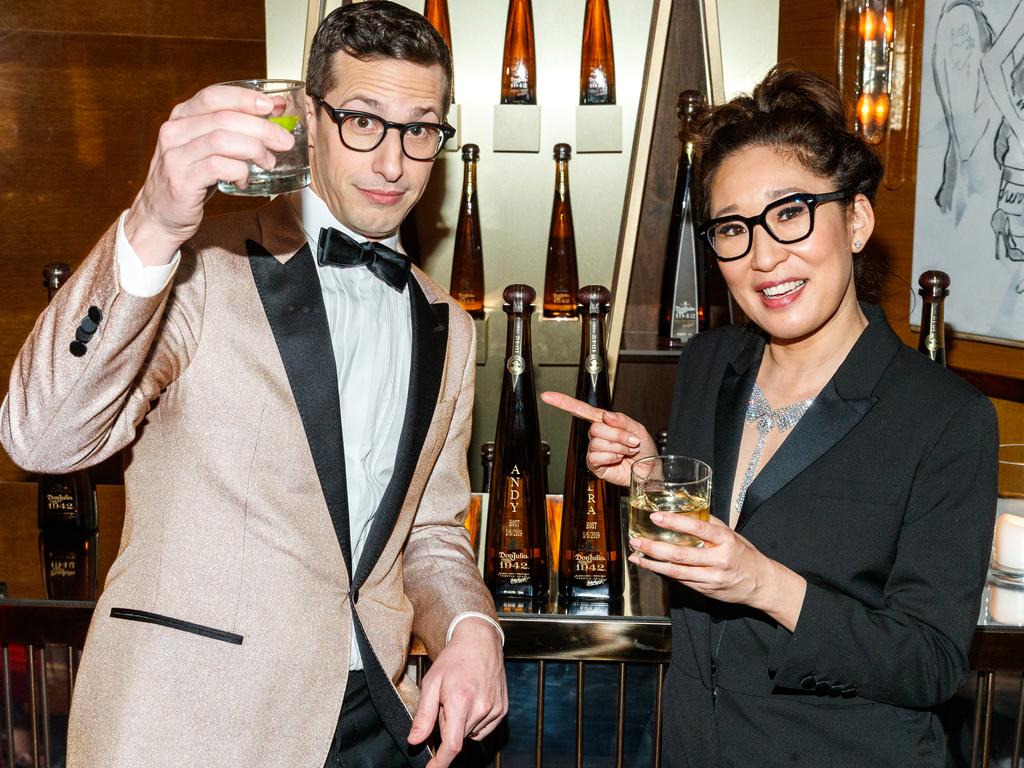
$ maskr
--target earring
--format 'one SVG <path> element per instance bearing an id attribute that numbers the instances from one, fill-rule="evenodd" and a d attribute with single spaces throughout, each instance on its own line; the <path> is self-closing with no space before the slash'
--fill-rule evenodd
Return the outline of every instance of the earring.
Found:
<path id="1" fill-rule="evenodd" d="M 854 249 L 859 250 L 862 246 L 862 242 L 859 240 L 855 240 L 853 244 L 854 248 Z"/>

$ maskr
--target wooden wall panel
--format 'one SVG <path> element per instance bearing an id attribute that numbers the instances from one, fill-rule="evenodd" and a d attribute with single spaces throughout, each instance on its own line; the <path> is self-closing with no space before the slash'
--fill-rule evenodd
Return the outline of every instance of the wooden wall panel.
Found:
<path id="1" fill-rule="evenodd" d="M 876 229 L 868 246 L 871 254 L 881 259 L 887 274 L 883 287 L 882 305 L 892 326 L 906 343 L 916 347 L 918 335 L 909 324 L 910 297 L 917 289 L 917 276 L 912 274 L 912 262 L 918 125 L 921 81 L 924 0 L 915 0 L 915 60 L 913 64 L 913 108 L 910 118 L 906 181 L 899 189 L 891 190 L 882 185 L 876 201 Z M 1001 439 L 1005 442 L 1024 442 L 1024 349 L 947 337 L 948 363 L 995 399 L 1000 419 Z M 838 3 L 818 0 L 780 0 L 779 33 L 779 59 L 822 74 L 834 80 L 836 71 Z M 949 301 L 957 301 L 956 286 L 952 285 Z"/>
<path id="2" fill-rule="evenodd" d="M 264 4 L 244 0 L 237 2 L 220 2 L 185 0 L 90 0 L 86 3 L 67 0 L 9 0 L 0 6 L 0 29 L 44 31 L 50 33 L 94 33 L 136 36 L 222 39 L 228 41 L 247 40 L 264 43 Z M 296 12 L 305 14 L 305 3 L 296 3 Z"/>
<path id="3" fill-rule="evenodd" d="M 62 260 L 76 266 L 123 209 L 130 205 L 146 174 L 158 127 L 174 105 L 211 82 L 264 75 L 263 2 L 249 0 L 225 5 L 208 1 L 186 4 L 103 0 L 84 10 L 66 3 L 18 2 L 0 4 L 0 169 L 0 394 L 6 394 L 12 362 L 47 299 L 40 272 L 47 261 Z M 255 205 L 253 201 L 216 195 L 207 209 L 210 214 Z M 30 479 L 0 451 L 0 480 L 22 481 Z"/>
<path id="4" fill-rule="evenodd" d="M 123 209 L 129 206 L 145 177 L 158 128 L 174 105 L 210 83 L 266 74 L 263 0 L 238 0 L 230 4 L 204 0 L 103 0 L 72 4 L 64 0 L 16 0 L 0 3 L 0 329 L 0 397 L 6 394 L 13 360 L 47 299 L 40 272 L 47 261 L 62 260 L 76 266 Z M 43 588 L 38 563 L 35 484 L 0 451 L 0 581 L 6 581 L 12 597 L 41 597 Z M 99 486 L 101 580 L 118 548 L 123 517 L 123 488 Z M 206 210 L 210 214 L 255 205 L 257 201 L 215 196 Z M 118 479 L 116 460 L 98 475 Z"/>

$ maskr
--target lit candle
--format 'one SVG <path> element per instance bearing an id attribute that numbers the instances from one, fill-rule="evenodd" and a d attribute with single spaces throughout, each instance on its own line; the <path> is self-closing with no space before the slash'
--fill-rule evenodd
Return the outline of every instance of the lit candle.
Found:
<path id="1" fill-rule="evenodd" d="M 1024 571 L 1024 517 L 1001 510 L 996 519 L 994 541 L 994 560 L 997 567 L 1018 571 Z M 1000 500 L 1000 508 L 1002 508 L 1002 502 L 1015 500 Z"/>

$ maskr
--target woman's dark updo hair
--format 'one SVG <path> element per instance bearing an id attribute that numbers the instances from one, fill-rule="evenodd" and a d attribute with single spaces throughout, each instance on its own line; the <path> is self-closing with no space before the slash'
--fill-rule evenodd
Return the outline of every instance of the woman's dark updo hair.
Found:
<path id="1" fill-rule="evenodd" d="M 709 111 L 703 121 L 698 139 L 705 218 L 708 214 L 711 188 L 716 173 L 724 161 L 736 152 L 752 146 L 770 147 L 794 156 L 808 171 L 832 181 L 834 190 L 848 190 L 865 195 L 872 204 L 884 170 L 881 161 L 865 141 L 848 128 L 842 100 L 835 86 L 823 76 L 779 65 L 772 68 L 749 96 L 743 95 Z M 880 284 L 880 272 L 861 258 L 855 258 L 855 270 L 859 294 L 864 298 L 874 299 Z"/>
<path id="2" fill-rule="evenodd" d="M 872 203 L 883 172 L 882 163 L 865 142 L 847 127 L 843 103 L 834 85 L 822 76 L 780 65 L 771 69 L 750 95 L 740 96 L 710 111 L 704 120 L 699 139 L 704 200 L 707 207 L 715 173 L 726 159 L 739 150 L 752 146 L 770 147 L 792 153 L 808 171 L 832 180 L 835 190 L 850 190 L 864 194 Z"/>

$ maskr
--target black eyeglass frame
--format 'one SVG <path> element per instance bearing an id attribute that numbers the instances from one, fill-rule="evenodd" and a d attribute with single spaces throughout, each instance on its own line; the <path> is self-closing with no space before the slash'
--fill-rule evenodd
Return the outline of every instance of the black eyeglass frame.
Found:
<path id="1" fill-rule="evenodd" d="M 791 244 L 802 241 L 810 237 L 814 230 L 814 216 L 816 207 L 822 204 L 851 198 L 856 194 L 856 190 L 843 190 L 820 194 L 799 192 L 778 199 L 768 204 L 759 215 L 748 217 L 737 215 L 730 215 L 709 220 L 701 225 L 697 234 L 709 244 L 718 261 L 727 262 L 738 260 L 748 255 L 753 245 L 753 231 L 755 226 L 760 225 L 770 237 L 781 244 Z M 767 224 L 767 213 L 774 209 L 796 201 L 802 201 L 807 205 L 810 219 L 807 233 L 800 237 L 788 240 L 778 237 Z M 716 226 L 733 221 L 746 224 L 748 235 L 748 243 L 746 249 L 738 256 L 722 257 L 715 248 L 712 231 Z"/>
<path id="2" fill-rule="evenodd" d="M 405 123 L 398 123 L 386 120 L 382 117 L 373 113 L 357 110 L 338 109 L 332 106 L 319 96 L 313 96 L 314 100 L 329 114 L 338 127 L 339 137 L 346 148 L 358 152 L 371 152 L 378 148 L 385 138 L 389 129 L 394 129 L 399 131 L 401 147 L 404 155 L 410 159 L 416 161 L 429 162 L 437 158 L 447 141 L 454 137 L 456 131 L 454 127 L 446 123 L 419 122 Z M 378 140 L 371 148 L 354 148 L 345 141 L 342 131 L 342 123 L 349 117 L 366 117 L 376 121 L 385 126 Z M 420 158 L 411 156 L 405 146 L 404 140 L 406 132 L 410 129 L 418 127 L 431 128 L 441 131 L 442 139 L 433 155 L 428 158 Z"/>

